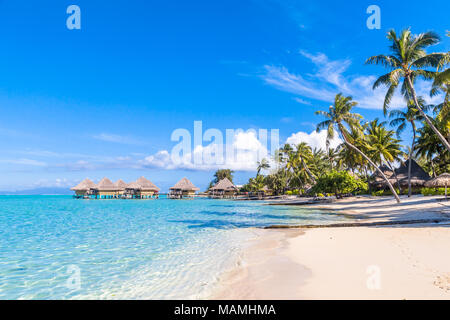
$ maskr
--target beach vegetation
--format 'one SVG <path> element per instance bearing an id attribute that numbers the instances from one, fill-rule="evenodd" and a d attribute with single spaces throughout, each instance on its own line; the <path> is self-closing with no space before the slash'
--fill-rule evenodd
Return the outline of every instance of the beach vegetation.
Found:
<path id="1" fill-rule="evenodd" d="M 363 191 L 367 190 L 367 183 L 358 178 L 351 174 L 347 171 L 339 171 L 333 170 L 323 174 L 317 179 L 317 183 L 312 187 L 312 193 L 316 193 L 317 196 L 324 196 L 323 193 L 326 193 L 327 195 L 334 194 L 337 198 L 341 198 L 345 194 L 349 194 L 354 192 L 358 190 Z"/>
<path id="2" fill-rule="evenodd" d="M 427 179 L 412 171 L 418 164 L 431 178 L 450 171 L 450 73 L 448 67 L 450 60 L 450 52 L 437 52 L 429 53 L 425 51 L 440 41 L 439 35 L 431 31 L 414 35 L 408 28 L 397 34 L 393 29 L 387 33 L 387 38 L 390 43 L 389 53 L 373 56 L 366 60 L 366 64 L 381 65 L 387 69 L 387 73 L 378 77 L 373 84 L 373 90 L 384 85 L 387 89 L 380 108 L 385 119 L 366 119 L 352 110 L 359 104 L 350 96 L 346 96 L 341 93 L 336 94 L 333 105 L 327 110 L 316 111 L 317 115 L 326 118 L 316 126 L 317 133 L 326 129 L 327 137 L 325 148 L 314 148 L 304 142 L 294 144 L 286 143 L 279 148 L 270 160 L 264 159 L 256 164 L 256 177 L 250 178 L 243 190 L 256 191 L 268 188 L 275 194 L 318 196 L 333 194 L 339 197 L 351 194 L 391 195 L 400 203 L 399 194 L 407 193 L 409 197 L 414 192 L 419 192 Z M 435 104 L 427 104 L 424 96 L 418 96 L 415 87 L 419 79 L 430 83 L 431 87 L 429 94 L 435 101 L 443 98 Z M 402 94 L 404 105 L 397 104 L 391 108 L 394 95 L 398 90 Z M 408 146 L 403 143 L 401 136 L 406 130 L 410 130 L 412 138 Z M 343 141 L 340 145 L 331 147 L 329 142 L 337 136 Z M 442 192 L 438 189 L 431 190 L 424 188 L 421 193 Z"/>

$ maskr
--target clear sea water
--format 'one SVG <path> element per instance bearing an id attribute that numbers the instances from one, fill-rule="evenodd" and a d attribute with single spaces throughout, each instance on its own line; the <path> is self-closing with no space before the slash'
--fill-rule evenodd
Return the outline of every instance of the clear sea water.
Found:
<path id="1" fill-rule="evenodd" d="M 206 297 L 217 281 L 219 274 L 235 263 L 244 244 L 253 237 L 251 227 L 260 227 L 273 224 L 323 224 L 345 220 L 345 216 L 321 211 L 289 206 L 267 206 L 259 202 L 203 199 L 189 200 L 86 200 L 74 199 L 70 196 L 0 196 L 0 299 L 184 299 Z"/>

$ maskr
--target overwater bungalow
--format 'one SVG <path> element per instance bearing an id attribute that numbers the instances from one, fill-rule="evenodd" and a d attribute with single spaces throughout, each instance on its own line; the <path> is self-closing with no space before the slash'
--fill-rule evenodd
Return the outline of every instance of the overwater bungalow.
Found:
<path id="1" fill-rule="evenodd" d="M 114 184 L 116 187 L 117 188 L 116 193 L 116 197 L 123 197 L 125 196 L 125 192 L 128 184 L 126 183 L 121 179 L 118 179 Z"/>
<path id="2" fill-rule="evenodd" d="M 172 187 L 170 189 L 168 196 L 172 199 L 193 198 L 195 195 L 196 191 L 201 190 L 197 187 L 190 181 L 186 178 L 184 178 L 179 181 Z"/>
<path id="3" fill-rule="evenodd" d="M 91 179 L 86 178 L 77 185 L 76 186 L 71 188 L 71 190 L 75 191 L 75 193 L 74 197 L 79 198 L 85 198 L 89 196 L 93 192 L 93 188 L 97 187 L 96 186 L 95 183 L 90 180 Z"/>
<path id="4" fill-rule="evenodd" d="M 216 183 L 216 185 L 212 187 L 208 190 L 209 196 L 211 198 L 232 198 L 237 194 L 238 190 L 238 189 L 229 179 L 225 177 L 225 178 Z"/>
<path id="5" fill-rule="evenodd" d="M 149 180 L 142 176 L 134 182 L 127 185 L 126 190 L 126 195 L 128 198 L 141 199 L 145 199 L 158 198 L 158 194 L 160 189 Z"/>
<path id="6" fill-rule="evenodd" d="M 93 188 L 94 192 L 95 198 L 106 199 L 117 198 L 118 193 L 119 189 L 111 180 L 105 177 Z"/>
<path id="7" fill-rule="evenodd" d="M 143 199 L 158 198 L 158 196 L 160 189 L 149 180 L 144 177 L 141 177 L 134 182 L 128 184 L 120 179 L 113 183 L 109 179 L 105 177 L 97 184 L 88 179 L 84 180 L 70 190 L 76 191 L 74 197 L 79 198 L 111 199 Z"/>

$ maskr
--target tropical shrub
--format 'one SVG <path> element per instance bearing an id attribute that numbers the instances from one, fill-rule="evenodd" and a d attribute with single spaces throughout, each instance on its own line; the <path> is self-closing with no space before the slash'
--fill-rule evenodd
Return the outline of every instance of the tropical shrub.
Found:
<path id="1" fill-rule="evenodd" d="M 351 193 L 360 190 L 365 190 L 368 188 L 367 183 L 353 176 L 347 171 L 339 171 L 333 170 L 323 174 L 317 179 L 316 183 L 312 189 L 313 193 L 328 193 L 336 195 L 337 198 L 339 198 L 344 194 Z"/>
<path id="2" fill-rule="evenodd" d="M 421 189 L 421 191 L 422 195 L 426 196 L 439 195 L 445 195 L 445 188 L 427 188 L 425 187 Z"/>

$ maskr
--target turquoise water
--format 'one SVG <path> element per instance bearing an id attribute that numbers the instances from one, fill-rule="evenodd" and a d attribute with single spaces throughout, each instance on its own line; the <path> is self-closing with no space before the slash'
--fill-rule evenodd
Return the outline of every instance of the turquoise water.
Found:
<path id="1" fill-rule="evenodd" d="M 333 223 L 347 218 L 337 214 L 291 207 L 265 206 L 258 202 L 202 199 L 190 200 L 87 200 L 73 199 L 69 196 L 0 196 L 0 299 L 99 299 L 148 298 L 155 299 L 200 298 L 206 296 L 214 285 L 220 272 L 232 266 L 245 242 L 252 237 L 251 227 L 259 227 L 272 224 L 302 224 Z"/>

